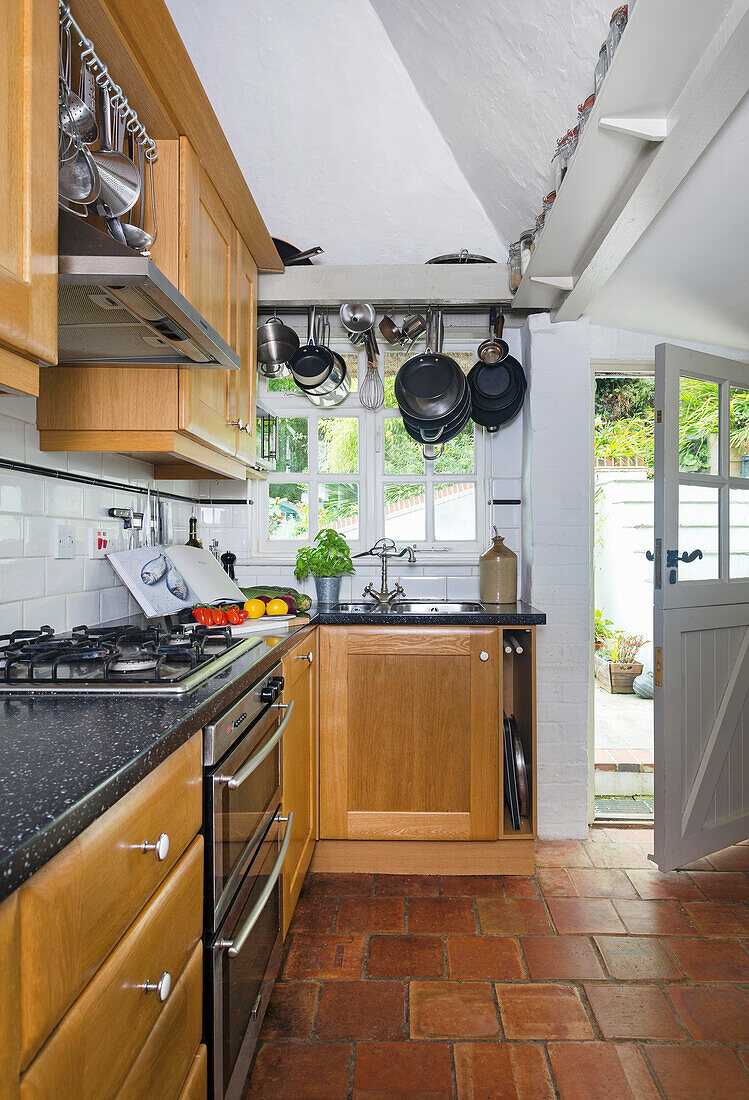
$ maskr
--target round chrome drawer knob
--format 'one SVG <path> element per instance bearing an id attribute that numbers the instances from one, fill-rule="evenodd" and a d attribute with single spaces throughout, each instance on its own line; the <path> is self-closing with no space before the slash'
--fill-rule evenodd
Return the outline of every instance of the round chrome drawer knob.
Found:
<path id="1" fill-rule="evenodd" d="M 162 861 L 167 857 L 169 851 L 170 843 L 169 836 L 165 833 L 161 833 L 156 842 L 152 843 L 144 841 L 141 849 L 144 855 L 151 850 L 155 853 L 157 860 Z"/>
<path id="2" fill-rule="evenodd" d="M 165 1002 L 169 996 L 171 989 L 171 976 L 168 972 L 164 972 L 161 976 L 158 982 L 147 981 L 140 986 L 145 993 L 156 992 L 159 1002 Z"/>
<path id="3" fill-rule="evenodd" d="M 489 660 L 489 653 L 486 651 L 481 651 L 479 656 L 481 661 L 485 662 Z"/>
<path id="4" fill-rule="evenodd" d="M 312 650 L 306 654 L 298 655 L 297 654 L 296 659 L 307 660 L 311 665 L 313 662 L 313 655 Z"/>

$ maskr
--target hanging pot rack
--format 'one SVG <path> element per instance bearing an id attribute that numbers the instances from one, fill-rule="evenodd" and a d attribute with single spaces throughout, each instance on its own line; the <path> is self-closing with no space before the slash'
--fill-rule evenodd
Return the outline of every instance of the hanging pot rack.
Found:
<path id="1" fill-rule="evenodd" d="M 126 129 L 132 136 L 137 145 L 143 148 L 145 159 L 151 163 L 158 158 L 158 150 L 155 140 L 149 136 L 144 124 L 139 120 L 137 113 L 130 105 L 126 96 L 122 89 L 113 79 L 109 73 L 107 65 L 101 60 L 92 41 L 88 39 L 73 16 L 69 6 L 64 0 L 58 0 L 60 26 L 65 31 L 70 29 L 75 35 L 81 48 L 81 62 L 87 66 L 98 86 L 108 92 L 112 109 L 118 113 L 124 124 Z"/>

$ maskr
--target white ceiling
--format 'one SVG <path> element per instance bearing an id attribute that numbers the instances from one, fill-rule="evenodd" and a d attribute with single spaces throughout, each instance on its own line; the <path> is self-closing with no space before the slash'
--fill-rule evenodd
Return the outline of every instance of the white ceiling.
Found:
<path id="1" fill-rule="evenodd" d="M 533 221 L 546 188 L 546 171 L 555 140 L 575 119 L 577 103 L 592 89 L 592 73 L 612 0 L 409 0 L 277 0 L 272 5 L 255 0 L 167 0 L 168 6 L 271 233 L 304 248 L 320 243 L 325 249 L 324 263 L 419 263 L 436 254 L 467 249 L 504 261 L 507 242 Z"/>

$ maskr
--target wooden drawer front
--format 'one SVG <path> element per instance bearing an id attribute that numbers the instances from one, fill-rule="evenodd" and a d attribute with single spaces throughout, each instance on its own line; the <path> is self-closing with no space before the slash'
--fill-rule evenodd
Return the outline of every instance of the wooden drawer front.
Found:
<path id="1" fill-rule="evenodd" d="M 18 897 L 17 891 L 0 904 L 0 1093 L 4 1100 L 11 1100 L 19 1096 L 20 1022 L 20 927 Z"/>
<path id="2" fill-rule="evenodd" d="M 282 659 L 282 669 L 285 682 L 285 692 L 288 698 L 290 690 L 301 676 L 306 674 L 309 670 L 309 662 L 306 658 L 309 653 L 313 653 L 313 673 L 317 674 L 316 664 L 317 660 L 316 635 L 316 626 L 303 631 L 300 641 Z"/>
<path id="3" fill-rule="evenodd" d="M 185 1083 L 202 1036 L 202 981 L 203 965 L 202 944 L 197 945 L 183 974 L 164 1005 L 161 1016 L 147 1040 L 117 1095 L 117 1100 L 142 1100 L 146 1097 L 153 1097 L 159 1100 L 177 1100 Z"/>
<path id="4" fill-rule="evenodd" d="M 156 991 L 145 992 L 142 987 L 146 981 L 157 982 L 164 972 L 170 973 L 172 985 L 178 982 L 200 940 L 202 926 L 203 838 L 199 836 L 66 1016 L 22 1078 L 21 1100 L 102 1100 L 115 1094 L 159 1021 L 169 1002 L 160 1002 Z"/>
<path id="5" fill-rule="evenodd" d="M 20 888 L 22 961 L 22 1069 L 27 1066 L 77 996 L 99 968 L 197 833 L 202 821 L 201 737 L 198 733 L 172 755 Z M 153 851 L 142 853 L 143 841 L 154 843 L 163 831 L 170 837 L 167 857 L 160 861 Z"/>
<path id="6" fill-rule="evenodd" d="M 196 1055 L 187 1080 L 178 1100 L 206 1100 L 207 1092 L 207 1047 L 201 1044 Z"/>

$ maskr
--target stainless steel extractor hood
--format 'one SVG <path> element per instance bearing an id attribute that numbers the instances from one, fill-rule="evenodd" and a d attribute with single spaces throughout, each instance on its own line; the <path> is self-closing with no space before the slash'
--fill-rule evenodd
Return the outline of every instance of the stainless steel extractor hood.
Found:
<path id="1" fill-rule="evenodd" d="M 75 216 L 59 211 L 58 365 L 115 364 L 130 366 L 211 368 L 238 370 L 240 365 L 237 354 L 151 261 Z"/>

